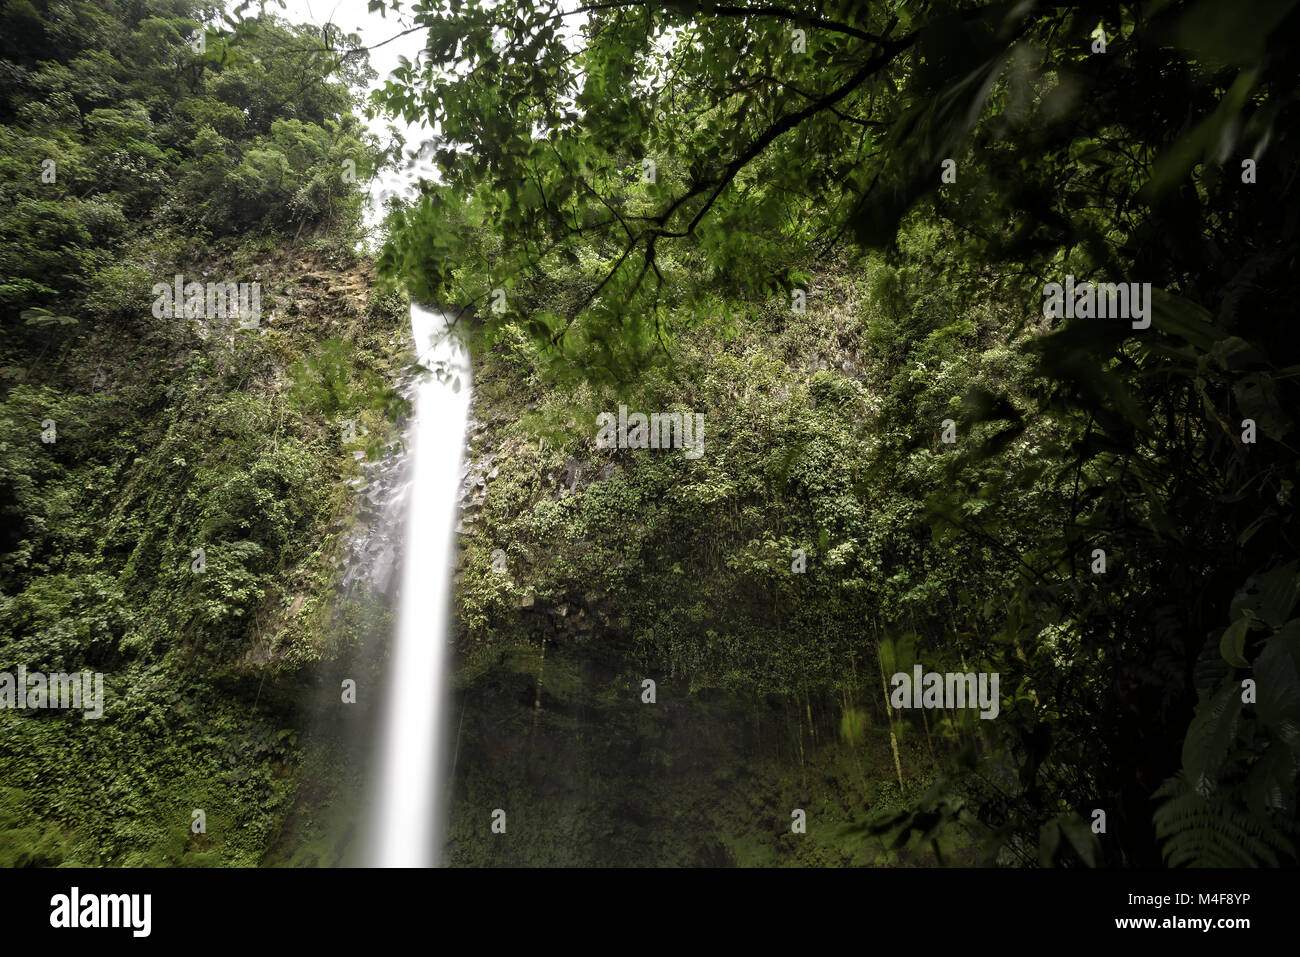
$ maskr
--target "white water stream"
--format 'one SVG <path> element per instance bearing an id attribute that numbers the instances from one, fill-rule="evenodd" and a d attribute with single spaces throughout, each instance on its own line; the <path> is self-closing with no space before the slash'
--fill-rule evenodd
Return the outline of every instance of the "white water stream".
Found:
<path id="1" fill-rule="evenodd" d="M 414 424 L 410 431 L 410 466 L 405 537 L 398 620 L 384 684 L 385 706 L 377 765 L 376 793 L 371 805 L 370 862 L 376 866 L 428 866 L 438 864 L 437 849 L 442 839 L 446 669 L 448 654 L 456 498 L 470 393 L 470 364 L 456 336 L 446 334 L 445 316 L 411 305 L 412 331 L 421 363 L 434 368 L 440 363 L 448 375 L 425 377 L 417 387 Z"/>

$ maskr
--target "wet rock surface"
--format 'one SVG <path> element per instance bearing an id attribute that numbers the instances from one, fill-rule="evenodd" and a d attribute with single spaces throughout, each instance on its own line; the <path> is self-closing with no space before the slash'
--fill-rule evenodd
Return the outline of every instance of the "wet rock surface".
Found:
<path id="1" fill-rule="evenodd" d="M 398 584 L 396 572 L 400 564 L 411 479 L 409 445 L 415 419 L 408 419 L 401 424 L 400 441 L 390 443 L 379 458 L 369 460 L 361 450 L 355 453 L 363 474 L 350 482 L 354 488 L 354 523 L 344 547 L 339 589 L 350 598 L 361 585 L 367 586 L 371 593 L 392 596 Z M 398 390 L 409 400 L 414 400 L 416 381 L 412 375 L 404 379 Z"/>

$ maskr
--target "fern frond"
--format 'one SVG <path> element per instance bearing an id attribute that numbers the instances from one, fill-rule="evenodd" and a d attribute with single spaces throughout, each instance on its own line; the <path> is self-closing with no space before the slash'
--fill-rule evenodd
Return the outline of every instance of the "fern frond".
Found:
<path id="1" fill-rule="evenodd" d="M 1221 794 L 1204 795 L 1192 788 L 1182 773 L 1164 782 L 1153 797 L 1165 799 L 1152 817 L 1165 861 L 1169 866 L 1230 867 L 1280 866 L 1283 861 L 1295 859 L 1295 847 L 1287 823 L 1277 824 L 1272 816 L 1238 806 Z"/>

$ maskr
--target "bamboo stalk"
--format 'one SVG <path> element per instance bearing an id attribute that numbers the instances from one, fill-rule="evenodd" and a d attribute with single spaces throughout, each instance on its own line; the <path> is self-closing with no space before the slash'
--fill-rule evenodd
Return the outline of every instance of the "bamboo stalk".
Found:
<path id="1" fill-rule="evenodd" d="M 540 655 L 536 688 L 532 728 L 535 733 L 537 726 L 541 710 L 541 695 L 545 653 L 546 640 L 543 636 Z"/>
<path id="2" fill-rule="evenodd" d="M 897 738 L 894 728 L 892 713 L 889 702 L 888 684 L 883 667 L 883 662 L 880 652 L 880 645 L 877 631 L 876 644 L 877 657 L 882 683 L 882 690 L 884 697 L 886 717 L 889 725 L 891 747 L 901 794 L 904 788 L 903 777 Z"/>
<path id="3" fill-rule="evenodd" d="M 928 747 L 934 766 L 938 767 L 937 757 L 934 750 L 931 734 L 926 716 L 925 709 L 921 709 L 921 714 L 926 735 Z"/>

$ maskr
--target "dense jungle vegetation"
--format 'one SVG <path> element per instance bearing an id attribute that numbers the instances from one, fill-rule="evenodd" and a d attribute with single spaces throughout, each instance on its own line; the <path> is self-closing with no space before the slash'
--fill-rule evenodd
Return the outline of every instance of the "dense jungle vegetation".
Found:
<path id="1" fill-rule="evenodd" d="M 616 641 L 644 672 L 680 675 L 691 689 L 784 697 L 803 718 L 802 744 L 888 720 L 880 677 L 912 667 L 999 672 L 1004 705 L 996 721 L 890 721 L 889 731 L 923 740 L 922 792 L 895 769 L 908 799 L 847 816 L 894 847 L 977 847 L 985 861 L 1074 865 L 1294 864 L 1300 671 L 1294 483 L 1296 180 L 1296 5 L 1189 3 L 594 4 L 576 45 L 559 6 L 527 0 L 490 4 L 453 0 L 418 4 L 429 56 L 386 87 L 388 105 L 440 123 L 442 182 L 396 222 L 381 264 L 429 299 L 475 306 L 481 339 L 511 360 L 498 395 L 518 394 L 518 380 L 551 390 L 531 416 L 550 439 L 536 470 L 563 469 L 563 498 L 532 475 L 489 494 L 467 557 L 461 624 L 467 641 L 489 648 L 519 632 L 516 591 L 599 609 L 592 642 Z M 595 412 L 627 407 L 705 413 L 703 457 L 595 448 Z M 1119 319 L 1046 317 L 1043 286 L 1067 279 L 1153 284 L 1153 317 L 1145 330 Z M 498 547 L 527 580 L 488 573 Z"/>
<path id="2" fill-rule="evenodd" d="M 310 50 L 332 39 L 266 18 L 220 34 L 213 7 L 185 1 L 44 3 L 11 0 L 0 13 L 0 246 L 3 323 L 0 417 L 0 671 L 100 671 L 106 675 L 105 714 L 98 722 L 60 711 L 0 711 L 0 864 L 255 864 L 262 860 L 292 803 L 300 758 L 298 720 L 286 716 L 299 692 L 277 693 L 276 677 L 355 639 L 364 626 L 325 627 L 336 570 L 329 564 L 349 511 L 347 481 L 358 471 L 329 406 L 342 401 L 362 420 L 388 416 L 383 388 L 368 413 L 345 394 L 368 380 L 393 383 L 407 350 L 405 305 L 372 289 L 369 266 L 354 253 L 364 193 L 339 173 L 349 158 L 364 175 L 382 153 L 354 112 L 365 61 L 331 61 Z M 151 287 L 181 272 L 189 279 L 261 283 L 262 314 L 258 329 L 154 317 Z M 293 388 L 296 363 L 322 362 L 331 341 L 349 346 L 337 395 Z M 207 833 L 191 832 L 192 809 L 205 810 Z M 194 574 L 197 548 L 205 551 L 204 573 Z"/>
<path id="3" fill-rule="evenodd" d="M 356 38 L 190 0 L 5 0 L 0 8 L 0 490 L 0 671 L 99 669 L 109 685 L 104 719 L 0 709 L 0 864 L 330 864 L 350 861 L 367 707 L 338 708 L 338 674 L 372 675 L 389 624 L 384 602 L 336 588 L 360 463 L 401 425 L 400 378 L 410 363 L 404 297 L 450 305 L 472 343 L 476 373 L 455 607 L 457 658 L 450 863 L 1185 865 L 1295 865 L 1300 737 L 1300 560 L 1296 552 L 1297 198 L 1297 4 L 1283 0 L 1072 3 L 604 2 L 569 8 L 534 0 L 422 0 L 402 10 L 427 34 L 426 54 L 386 82 L 376 105 L 436 125 L 439 180 L 389 215 L 377 261 L 358 253 L 364 180 L 394 154 L 364 131 L 358 89 L 372 75 Z M 264 318 L 256 330 L 153 318 L 151 286 L 178 274 L 262 283 Z M 912 668 L 1000 674 L 1000 713 L 890 709 L 886 677 Z M 620 407 L 704 415 L 703 454 L 598 447 L 596 415 Z M 1116 318 L 1046 316 L 1043 286 L 1067 278 L 1153 285 L 1149 328 Z M 485 840 L 487 808 L 514 808 L 511 842 Z M 368 440 L 339 430 L 342 416 L 366 423 Z M 791 833 L 791 809 L 807 811 L 807 834 Z M 207 808 L 206 833 L 191 830 L 191 809 Z"/>

